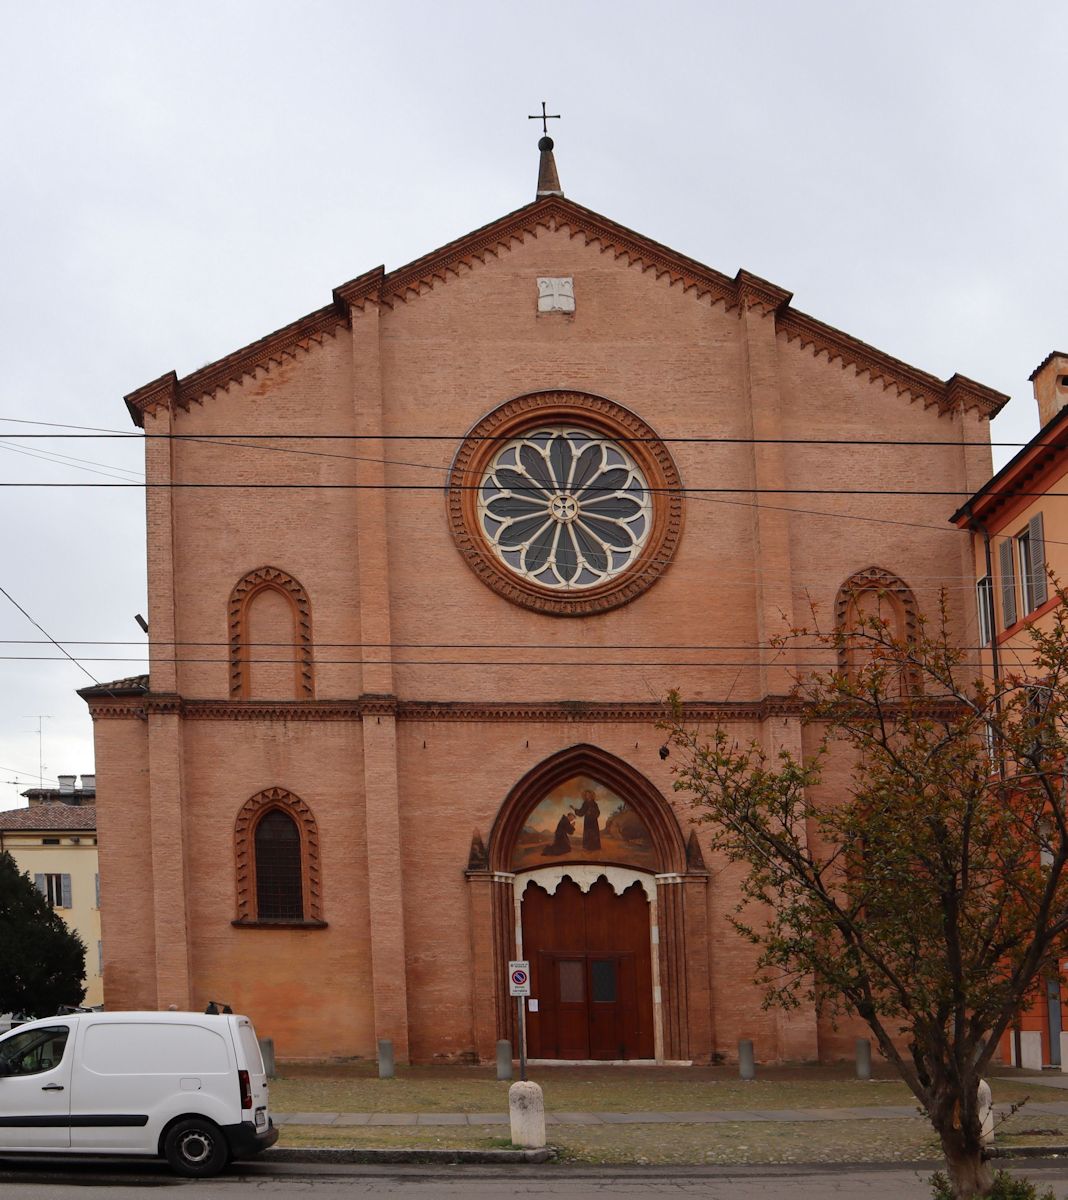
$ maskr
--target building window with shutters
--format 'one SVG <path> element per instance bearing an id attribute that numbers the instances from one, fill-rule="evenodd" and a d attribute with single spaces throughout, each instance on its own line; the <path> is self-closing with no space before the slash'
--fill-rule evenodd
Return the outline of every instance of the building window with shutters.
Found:
<path id="1" fill-rule="evenodd" d="M 1006 629 L 1017 623 L 1017 615 L 1013 539 L 1007 537 L 998 544 L 999 584 L 1003 624 Z"/>
<path id="2" fill-rule="evenodd" d="M 1030 519 L 1026 528 L 1015 537 L 1019 569 L 1022 610 L 1023 615 L 1032 612 L 1046 602 L 1048 594 L 1045 560 L 1042 514 L 1038 513 Z"/>
<path id="3" fill-rule="evenodd" d="M 68 909 L 72 907 L 71 875 L 61 873 L 35 874 L 34 881 L 38 891 L 46 898 L 53 908 L 64 908 Z"/>

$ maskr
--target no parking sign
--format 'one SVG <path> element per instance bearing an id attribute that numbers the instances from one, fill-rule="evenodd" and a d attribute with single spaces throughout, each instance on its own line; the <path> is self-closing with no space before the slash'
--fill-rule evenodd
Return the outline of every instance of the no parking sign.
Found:
<path id="1" fill-rule="evenodd" d="M 521 960 L 508 962 L 509 982 L 509 994 L 513 997 L 529 997 L 531 993 L 530 980 L 529 961 Z"/>

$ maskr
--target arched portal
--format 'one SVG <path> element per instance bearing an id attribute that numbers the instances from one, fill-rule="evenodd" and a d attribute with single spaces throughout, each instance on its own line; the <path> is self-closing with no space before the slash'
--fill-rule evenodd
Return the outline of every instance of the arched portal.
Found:
<path id="1" fill-rule="evenodd" d="M 471 864 L 473 939 L 477 954 L 492 960 L 492 979 L 476 985 L 476 1007 L 484 1010 L 490 990 L 496 1014 L 495 1037 L 516 1037 L 514 1010 L 503 986 L 507 961 L 517 956 L 530 961 L 536 1011 L 529 1013 L 527 1049 L 531 1057 L 570 1060 L 705 1060 L 711 1052 L 712 1038 L 708 988 L 707 874 L 698 854 L 690 853 L 672 809 L 647 778 L 624 761 L 596 747 L 582 744 L 560 752 L 528 772 L 513 788 L 499 810 L 482 863 Z M 480 1054 L 488 1057 L 489 1029 L 475 1017 Z"/>

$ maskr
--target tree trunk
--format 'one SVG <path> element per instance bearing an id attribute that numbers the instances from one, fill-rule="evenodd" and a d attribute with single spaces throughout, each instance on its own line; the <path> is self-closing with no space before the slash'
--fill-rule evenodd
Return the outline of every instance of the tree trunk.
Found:
<path id="1" fill-rule="evenodd" d="M 993 1170 L 980 1145 L 969 1146 L 965 1144 L 969 1139 L 962 1138 L 960 1130 L 954 1130 L 948 1135 L 940 1135 L 950 1181 L 957 1200 L 974 1200 L 988 1195 L 993 1185 Z"/>

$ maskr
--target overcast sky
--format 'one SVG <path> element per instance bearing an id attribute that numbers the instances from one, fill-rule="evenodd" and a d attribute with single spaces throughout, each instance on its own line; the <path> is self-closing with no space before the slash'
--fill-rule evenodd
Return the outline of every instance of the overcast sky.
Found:
<path id="1" fill-rule="evenodd" d="M 328 302 L 332 287 L 380 263 L 390 270 L 534 198 L 539 126 L 525 118 L 548 100 L 563 188 L 569 197 L 731 275 L 741 266 L 794 292 L 796 306 L 944 379 L 957 370 L 1014 397 L 992 429 L 996 441 L 1026 440 L 1038 430 L 1028 375 L 1050 349 L 1068 344 L 1064 48 L 1068 41 L 1068 8 L 1064 4 L 733 2 L 649 3 L 300 2 L 3 2 L 0 77 L 5 148 L 0 196 L 0 419 L 0 482 L 107 482 L 103 469 L 134 480 L 143 463 L 137 439 L 9 441 L 12 433 L 59 432 L 20 422 L 57 422 L 134 433 L 121 396 L 172 368 L 183 375 Z M 134 613 L 146 611 L 143 494 L 135 489 L 0 488 L 5 548 L 0 585 L 100 680 L 143 670 Z M 0 660 L 0 808 L 20 803 L 12 780 L 37 783 L 37 714 L 44 719 L 44 778 L 93 770 L 92 726 L 74 690 L 90 681 L 72 662 Z M 0 654 L 54 658 L 57 651 L 0 595 Z M 62 465 L 26 455 L 27 450 L 89 461 Z M 92 639 L 133 643 L 125 647 L 75 645 Z"/>

